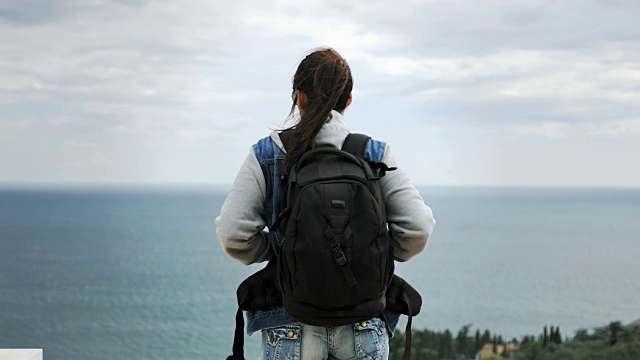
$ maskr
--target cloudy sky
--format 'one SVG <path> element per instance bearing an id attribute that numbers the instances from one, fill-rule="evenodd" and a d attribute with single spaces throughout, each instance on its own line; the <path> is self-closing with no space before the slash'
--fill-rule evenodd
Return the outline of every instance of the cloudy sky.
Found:
<path id="1" fill-rule="evenodd" d="M 283 127 L 290 106 L 291 78 L 299 61 L 316 46 L 332 46 L 348 59 L 355 79 L 354 102 L 345 114 L 351 128 L 388 142 L 417 185 L 575 186 L 640 187 L 640 25 L 640 2 L 635 0 L 498 1 L 492 0 L 333 1 L 322 0 L 170 1 L 123 0 L 0 0 L 0 184 L 230 184 L 253 143 L 272 129 Z"/>

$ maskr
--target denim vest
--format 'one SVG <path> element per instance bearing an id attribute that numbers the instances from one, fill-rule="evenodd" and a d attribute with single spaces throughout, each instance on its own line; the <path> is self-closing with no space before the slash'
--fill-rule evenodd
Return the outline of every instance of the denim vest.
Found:
<path id="1" fill-rule="evenodd" d="M 278 215 L 281 197 L 281 178 L 285 154 L 271 138 L 267 136 L 259 141 L 252 147 L 265 179 L 266 189 L 266 197 L 265 210 L 267 227 L 271 228 Z M 247 312 L 247 333 L 250 334 L 263 329 L 280 326 L 298 321 L 286 313 L 283 307 L 278 307 L 268 310 L 256 310 Z M 386 143 L 371 139 L 367 143 L 364 156 L 367 161 L 381 162 L 385 154 Z M 282 236 L 279 231 L 271 231 L 268 236 L 275 254 L 279 254 L 279 248 L 282 240 Z M 387 324 L 392 335 L 400 314 L 384 311 L 385 318 L 389 323 Z"/>

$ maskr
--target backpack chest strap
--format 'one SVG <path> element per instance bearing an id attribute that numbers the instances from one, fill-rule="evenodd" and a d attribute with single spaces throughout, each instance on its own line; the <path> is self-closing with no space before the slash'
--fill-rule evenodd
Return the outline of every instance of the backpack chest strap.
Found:
<path id="1" fill-rule="evenodd" d="M 341 271 L 342 272 L 349 287 L 353 287 L 358 284 L 350 267 L 347 259 L 344 253 L 335 237 L 330 225 L 328 225 L 324 232 L 324 235 L 327 240 L 334 258 Z"/>

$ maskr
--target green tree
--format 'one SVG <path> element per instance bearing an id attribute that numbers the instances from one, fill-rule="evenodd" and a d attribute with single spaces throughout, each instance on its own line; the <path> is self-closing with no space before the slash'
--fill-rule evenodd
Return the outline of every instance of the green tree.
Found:
<path id="1" fill-rule="evenodd" d="M 557 326 L 556 329 L 556 344 L 562 344 L 562 338 L 559 326 Z"/>
<path id="2" fill-rule="evenodd" d="M 440 338 L 438 349 L 438 359 L 451 359 L 453 356 L 453 342 L 452 333 L 447 328 L 443 334 Z"/>
<path id="3" fill-rule="evenodd" d="M 455 348 L 456 354 L 467 356 L 471 354 L 473 349 L 470 345 L 469 332 L 471 324 L 467 324 L 462 327 L 459 331 L 455 340 Z"/>
<path id="4" fill-rule="evenodd" d="M 537 342 L 531 342 L 524 350 L 519 357 L 519 359 L 530 360 L 542 360 L 544 355 L 543 354 L 544 352 L 541 343 Z"/>
<path id="5" fill-rule="evenodd" d="M 486 344 L 490 342 L 491 342 L 491 334 L 489 330 L 487 329 L 486 329 L 483 334 L 481 338 L 482 345 Z"/>
<path id="6" fill-rule="evenodd" d="M 526 335 L 522 337 L 521 345 L 525 345 L 529 343 L 535 342 L 535 337 L 532 335 Z"/>
<path id="7" fill-rule="evenodd" d="M 482 360 L 504 360 L 501 356 L 496 354 L 491 354 L 493 355 L 484 356 L 483 355 Z"/>
<path id="8" fill-rule="evenodd" d="M 612 345 L 616 344 L 622 334 L 624 329 L 620 321 L 614 321 L 616 322 L 612 322 L 608 325 L 609 333 L 609 344 Z"/>
<path id="9" fill-rule="evenodd" d="M 510 357 L 509 356 L 507 344 L 503 344 L 503 350 L 501 354 L 501 356 L 505 357 L 506 358 Z"/>
<path id="10" fill-rule="evenodd" d="M 582 342 L 586 342 L 591 340 L 591 337 L 586 329 L 578 329 L 574 337 L 574 340 Z"/>

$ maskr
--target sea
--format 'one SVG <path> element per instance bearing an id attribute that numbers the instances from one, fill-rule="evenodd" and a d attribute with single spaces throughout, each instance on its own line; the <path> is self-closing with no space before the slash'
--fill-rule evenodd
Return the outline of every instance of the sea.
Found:
<path id="1" fill-rule="evenodd" d="M 224 188 L 153 187 L 97 188 L 40 189 L 5 188 L 0 190 L 0 348 L 42 348 L 45 360 L 127 359 L 223 359 L 230 354 L 237 310 L 235 289 L 242 280 L 264 265 L 245 266 L 225 255 L 216 237 L 214 221 L 227 194 Z M 405 263 L 397 264 L 396 272 L 421 292 L 424 302 L 420 313 L 413 321 L 413 327 L 456 331 L 470 323 L 472 331 L 487 329 L 506 338 L 540 334 L 545 325 L 559 326 L 563 336 L 572 336 L 578 328 L 591 329 L 616 321 L 629 322 L 640 319 L 640 189 L 502 188 L 445 187 L 419 187 L 426 203 L 432 208 L 438 224 L 424 252 Z M 259 358 L 260 333 L 246 338 L 245 351 L 249 360 Z"/>

